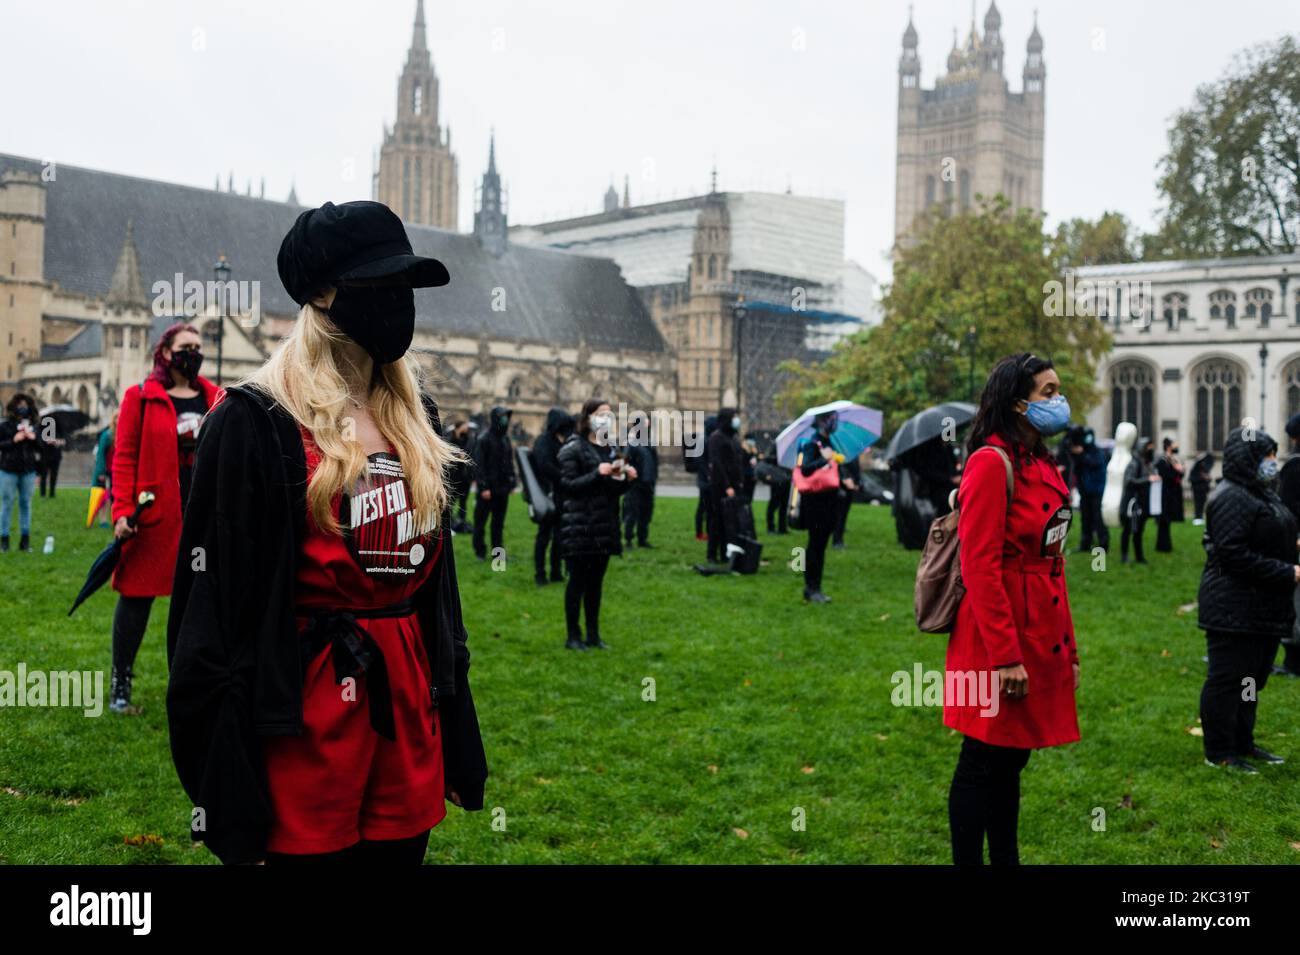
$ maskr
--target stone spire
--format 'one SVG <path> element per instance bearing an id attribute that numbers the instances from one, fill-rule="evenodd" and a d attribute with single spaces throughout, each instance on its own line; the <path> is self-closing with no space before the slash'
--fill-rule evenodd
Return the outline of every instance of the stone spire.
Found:
<path id="1" fill-rule="evenodd" d="M 502 197 L 501 181 L 495 165 L 495 135 L 493 130 L 490 135 L 490 142 L 488 168 L 482 179 L 480 194 L 480 206 L 475 215 L 473 231 L 481 246 L 495 256 L 503 255 L 507 246 L 507 217 Z"/>
<path id="2" fill-rule="evenodd" d="M 138 251 L 134 242 L 133 231 L 133 221 L 128 218 L 124 239 L 106 298 L 108 304 L 120 307 L 148 307 L 148 300 L 140 267 Z"/>
<path id="3" fill-rule="evenodd" d="M 608 213 L 617 210 L 619 206 L 619 199 L 617 191 L 612 181 L 604 195 L 603 204 L 604 211 Z"/>
<path id="4" fill-rule="evenodd" d="M 623 208 L 631 208 L 629 187 L 630 177 L 625 173 L 622 204 L 623 204 Z"/>

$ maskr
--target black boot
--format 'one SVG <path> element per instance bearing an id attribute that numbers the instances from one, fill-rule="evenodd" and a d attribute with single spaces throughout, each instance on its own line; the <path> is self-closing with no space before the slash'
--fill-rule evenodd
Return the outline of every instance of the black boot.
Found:
<path id="1" fill-rule="evenodd" d="M 586 647 L 589 649 L 608 649 L 609 647 L 600 637 L 597 633 L 594 637 L 589 633 L 586 643 Z"/>
<path id="2" fill-rule="evenodd" d="M 586 646 L 583 642 L 580 634 L 571 634 L 567 637 L 565 648 L 571 650 L 586 651 Z"/>
<path id="3" fill-rule="evenodd" d="M 31 550 L 29 535 L 27 534 L 23 534 L 20 539 L 19 546 L 19 552 L 30 552 Z"/>
<path id="4" fill-rule="evenodd" d="M 0 553 L 7 553 L 10 549 L 10 537 L 7 535 L 0 537 Z"/>
<path id="5" fill-rule="evenodd" d="M 131 713 L 132 671 L 129 667 L 122 671 L 114 667 L 111 674 L 109 711 L 120 713 Z"/>

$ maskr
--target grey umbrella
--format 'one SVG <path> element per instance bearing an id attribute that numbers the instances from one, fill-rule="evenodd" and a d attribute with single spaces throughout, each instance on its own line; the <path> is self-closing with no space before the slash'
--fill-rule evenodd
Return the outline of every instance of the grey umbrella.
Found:
<path id="1" fill-rule="evenodd" d="M 924 410 L 907 420 L 892 437 L 886 453 L 886 459 L 892 460 L 926 442 L 944 434 L 946 429 L 961 427 L 972 420 L 977 410 L 975 405 L 963 402 L 948 402 Z"/>

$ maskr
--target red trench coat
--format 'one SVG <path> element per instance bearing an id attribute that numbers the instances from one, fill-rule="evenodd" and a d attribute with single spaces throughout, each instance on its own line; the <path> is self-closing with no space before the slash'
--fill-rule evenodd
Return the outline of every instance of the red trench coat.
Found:
<path id="1" fill-rule="evenodd" d="M 958 494 L 961 574 L 966 590 L 947 649 L 944 724 L 992 745 L 1035 749 L 1078 741 L 1079 737 L 1072 665 L 1079 662 L 1064 571 L 1066 539 L 1072 515 L 1068 489 L 1052 461 L 1025 455 L 1015 475 L 1014 492 L 1008 515 L 1005 465 L 993 450 L 979 450 L 968 459 Z M 957 676 L 974 673 L 977 687 L 998 667 L 1023 663 L 1028 675 L 1028 694 L 1014 700 L 1001 691 L 996 715 L 983 714 L 979 699 L 957 698 Z M 989 442 L 1010 450 L 996 435 Z M 967 675 L 963 687 L 972 685 Z"/>
<path id="2" fill-rule="evenodd" d="M 179 456 L 176 412 L 163 384 L 152 378 L 125 391 L 119 413 L 112 468 L 113 522 L 134 512 L 138 493 L 147 490 L 155 494 L 155 503 L 142 514 L 137 534 L 125 542 L 113 579 L 113 588 L 125 596 L 170 596 L 182 524 L 179 473 Z M 201 375 L 195 384 L 211 410 L 222 390 Z M 141 416 L 141 392 L 143 388 L 144 412 Z"/>

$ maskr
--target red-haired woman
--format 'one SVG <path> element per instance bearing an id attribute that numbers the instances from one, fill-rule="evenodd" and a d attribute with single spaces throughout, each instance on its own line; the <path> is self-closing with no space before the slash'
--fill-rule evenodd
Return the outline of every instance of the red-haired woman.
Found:
<path id="1" fill-rule="evenodd" d="M 168 327 L 153 350 L 153 372 L 140 384 L 128 388 L 123 395 L 115 438 L 112 472 L 114 535 L 125 542 L 112 584 L 120 594 L 113 621 L 110 709 L 115 712 L 130 712 L 132 668 L 147 626 L 154 597 L 170 595 L 182 522 L 200 424 L 221 390 L 198 374 L 203 358 L 198 330 L 183 322 Z M 144 511 L 136 527 L 129 523 L 138 495 L 146 490 L 156 495 L 153 505 Z"/>

